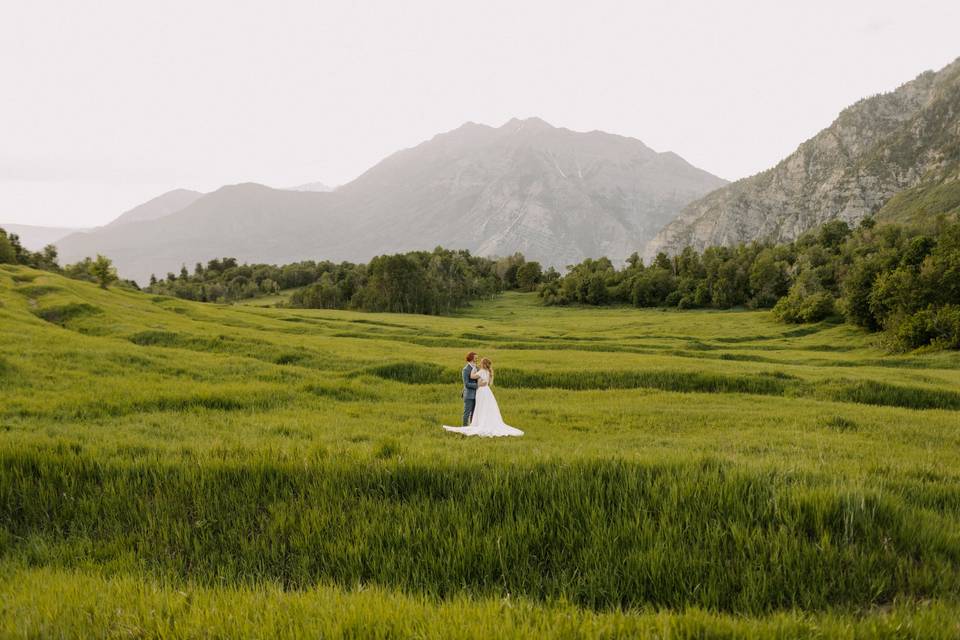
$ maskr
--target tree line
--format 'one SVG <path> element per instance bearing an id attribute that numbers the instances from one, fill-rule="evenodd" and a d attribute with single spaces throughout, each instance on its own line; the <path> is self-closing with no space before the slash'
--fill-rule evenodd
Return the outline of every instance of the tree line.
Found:
<path id="1" fill-rule="evenodd" d="M 627 304 L 639 307 L 771 309 L 777 319 L 790 323 L 818 322 L 833 317 L 881 334 L 889 347 L 902 350 L 924 347 L 960 349 L 960 222 L 938 218 L 924 227 L 877 223 L 869 217 L 853 229 L 842 221 L 831 221 L 787 244 L 752 243 L 732 247 L 714 246 L 699 252 L 688 247 L 675 257 L 660 252 L 648 266 L 634 253 L 620 269 L 607 258 L 585 260 L 562 275 L 518 254 L 496 260 L 441 248 L 379 256 L 364 264 L 305 261 L 286 265 L 241 264 L 234 258 L 216 259 L 159 279 L 151 275 L 148 292 L 204 302 L 229 302 L 294 290 L 286 303 L 293 307 L 431 314 L 444 314 L 506 290 L 537 291 L 544 305 L 598 305 Z M 118 280 L 110 261 L 102 255 L 60 268 L 53 245 L 35 253 L 23 248 L 16 235 L 0 230 L 0 263 L 21 264 L 99 283 L 103 288 Z M 126 286 L 137 287 L 133 281 L 119 281 Z"/>
<path id="2" fill-rule="evenodd" d="M 938 218 L 925 229 L 894 224 L 878 225 L 869 217 L 853 230 L 844 221 L 831 221 L 789 243 L 775 245 L 754 242 L 731 247 L 709 247 L 700 253 L 689 247 L 675 257 L 660 252 L 648 266 L 635 253 L 620 270 L 607 258 L 589 259 L 570 267 L 566 276 L 540 285 L 539 296 L 548 305 L 582 304 L 587 305 L 628 304 L 639 307 L 710 308 L 725 309 L 736 307 L 771 309 L 779 320 L 790 323 L 815 322 L 834 317 L 874 331 L 881 331 L 888 345 L 897 349 L 912 349 L 929 345 L 939 348 L 960 348 L 960 222 Z"/>
<path id="3" fill-rule="evenodd" d="M 33 252 L 23 247 L 18 236 L 0 228 L 0 264 L 16 264 L 58 273 L 74 279 L 96 282 L 104 289 L 118 280 L 125 286 L 140 289 L 135 282 L 128 280 L 120 281 L 111 261 L 104 256 L 98 255 L 94 260 L 88 257 L 76 263 L 62 267 L 59 265 L 57 248 L 53 245 L 48 245 L 41 251 Z"/>
<path id="4" fill-rule="evenodd" d="M 534 291 L 546 279 L 560 277 L 555 270 L 544 271 L 539 263 L 525 260 L 521 253 L 499 259 L 481 258 L 467 252 L 437 248 L 431 252 L 420 251 L 378 256 L 366 264 L 305 261 L 281 266 L 262 264 L 239 264 L 235 258 L 223 258 L 196 264 L 192 273 L 183 266 L 179 274 L 169 273 L 162 280 L 152 276 L 146 291 L 205 302 L 228 302 L 276 294 L 294 288 L 287 305 L 301 308 L 349 309 L 403 313 L 440 314 L 448 313 L 479 299 L 488 298 L 504 290 Z"/>

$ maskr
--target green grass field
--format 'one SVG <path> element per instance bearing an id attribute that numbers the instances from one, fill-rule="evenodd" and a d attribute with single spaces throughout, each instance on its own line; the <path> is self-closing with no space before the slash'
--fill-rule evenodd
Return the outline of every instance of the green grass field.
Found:
<path id="1" fill-rule="evenodd" d="M 534 294 L 508 294 L 449 318 L 207 305 L 92 285 L 25 268 L 0 266 L 0 637 L 583 637 L 960 638 L 960 353 L 888 355 L 867 334 L 843 324 L 781 325 L 767 313 L 540 307 Z M 441 431 L 460 416 L 458 372 L 465 352 L 472 349 L 491 357 L 497 367 L 497 393 L 506 421 L 526 431 L 524 438 L 476 441 Z"/>

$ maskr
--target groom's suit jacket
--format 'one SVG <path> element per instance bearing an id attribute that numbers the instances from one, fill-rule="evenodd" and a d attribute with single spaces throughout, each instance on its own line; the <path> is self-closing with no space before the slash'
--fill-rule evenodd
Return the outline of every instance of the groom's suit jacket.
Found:
<path id="1" fill-rule="evenodd" d="M 469 363 L 462 369 L 463 389 L 463 398 L 466 400 L 475 399 L 478 386 L 477 381 L 470 378 L 470 374 L 473 372 L 473 368 Z"/>

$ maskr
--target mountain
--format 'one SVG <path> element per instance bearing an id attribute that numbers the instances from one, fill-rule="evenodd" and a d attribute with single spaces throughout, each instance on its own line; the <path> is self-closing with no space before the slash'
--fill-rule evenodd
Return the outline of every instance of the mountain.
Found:
<path id="1" fill-rule="evenodd" d="M 205 194 L 185 189 L 177 189 L 165 193 L 142 204 L 122 214 L 106 226 L 128 224 L 130 223 L 158 219 L 180 210 L 188 206 Z"/>
<path id="2" fill-rule="evenodd" d="M 159 275 L 217 257 L 230 256 L 241 260 L 279 263 L 318 257 L 310 249 L 311 245 L 325 246 L 324 221 L 329 219 L 324 212 L 331 209 L 326 201 L 331 194 L 278 190 L 257 184 L 247 183 L 223 187 L 198 199 L 179 211 L 160 218 L 125 224 L 112 224 L 89 232 L 71 235 L 58 243 L 62 262 L 69 263 L 97 253 L 108 254 L 124 277 L 145 281 L 153 272 Z"/>
<path id="3" fill-rule="evenodd" d="M 562 267 L 589 257 L 607 256 L 623 259 L 642 246 L 688 203 L 727 183 L 669 152 L 657 153 L 636 139 L 595 131 L 584 133 L 557 128 L 535 117 L 525 120 L 514 119 L 499 128 L 469 123 L 384 159 L 355 180 L 330 192 L 278 190 L 252 184 L 228 186 L 202 197 L 177 212 L 155 220 L 108 227 L 66 238 L 58 245 L 65 262 L 100 252 L 113 258 L 122 275 L 140 280 L 214 257 L 232 256 L 241 260 L 283 263 L 303 259 L 364 261 L 378 254 L 443 246 L 488 255 L 505 255 L 518 251 L 547 265 Z"/>
<path id="4" fill-rule="evenodd" d="M 328 192 L 333 190 L 334 188 L 327 185 L 321 182 L 313 182 L 286 188 L 287 190 L 298 191 L 321 192 Z"/>
<path id="5" fill-rule="evenodd" d="M 914 219 L 960 211 L 960 58 L 938 72 L 926 72 L 892 92 L 867 98 L 842 111 L 835 121 L 771 169 L 724 187 L 687 206 L 677 219 L 666 226 L 646 247 L 645 257 L 651 259 L 659 250 L 674 254 L 689 245 L 699 250 L 710 245 L 729 245 L 752 240 L 787 241 L 829 220 L 842 219 L 853 225 L 870 214 L 886 220 Z"/>
<path id="6" fill-rule="evenodd" d="M 29 225 L 0 223 L 0 227 L 9 233 L 18 235 L 22 246 L 32 251 L 39 251 L 49 244 L 53 244 L 70 234 L 81 230 L 74 228 L 48 227 Z"/>

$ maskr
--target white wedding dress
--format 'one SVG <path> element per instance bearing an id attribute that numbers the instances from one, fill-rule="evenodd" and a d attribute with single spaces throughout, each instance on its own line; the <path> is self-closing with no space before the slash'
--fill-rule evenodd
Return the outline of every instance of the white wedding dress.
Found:
<path id="1" fill-rule="evenodd" d="M 490 386 L 490 372 L 480 369 L 479 374 L 479 380 L 483 382 L 477 389 L 475 408 L 470 426 L 464 427 L 455 427 L 444 425 L 443 428 L 449 431 L 463 434 L 468 436 L 473 435 L 484 437 L 515 436 L 523 436 L 524 432 L 504 423 L 497 402 Z"/>

